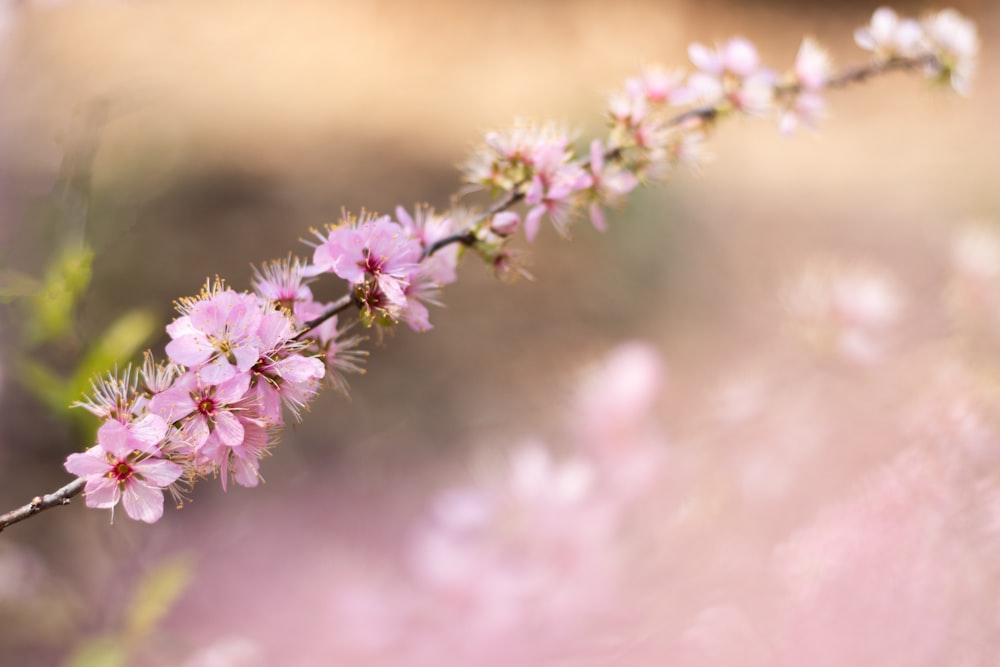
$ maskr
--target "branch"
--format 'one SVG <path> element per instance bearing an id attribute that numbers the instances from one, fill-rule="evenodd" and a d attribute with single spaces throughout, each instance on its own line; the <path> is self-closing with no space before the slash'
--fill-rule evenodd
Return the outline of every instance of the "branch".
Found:
<path id="1" fill-rule="evenodd" d="M 567 137 L 558 137 L 539 163 L 521 158 L 513 161 L 506 155 L 508 173 L 488 174 L 481 178 L 474 172 L 469 180 L 475 184 L 490 186 L 496 199 L 489 209 L 467 217 L 463 228 L 426 246 L 416 263 L 423 262 L 442 249 L 455 244 L 476 248 L 487 262 L 500 251 L 510 234 L 500 234 L 495 241 L 491 233 L 494 217 L 522 202 L 534 207 L 529 213 L 532 225 L 529 241 L 537 230 L 542 215 L 549 215 L 554 223 L 559 223 L 559 206 L 567 206 L 570 210 L 587 203 L 598 208 L 633 189 L 644 175 L 649 164 L 679 162 L 681 158 L 668 152 L 670 146 L 658 132 L 665 127 L 683 133 L 690 130 L 697 133 L 697 140 L 703 139 L 705 126 L 732 112 L 752 112 L 752 103 L 740 98 L 750 90 L 750 76 L 720 81 L 726 93 L 714 104 L 689 109 L 664 120 L 661 115 L 647 115 L 646 102 L 652 102 L 661 110 L 667 98 L 662 94 L 651 96 L 647 90 L 637 107 L 614 117 L 611 145 L 603 151 L 604 162 L 616 162 L 623 171 L 631 172 L 631 181 L 610 186 L 609 194 L 600 191 L 600 178 L 604 176 L 600 154 L 575 159 Z M 932 40 L 928 44 L 938 52 L 912 57 L 893 55 L 864 66 L 846 69 L 831 77 L 824 54 L 820 67 L 816 67 L 815 58 L 804 57 L 806 75 L 797 67 L 795 74 L 777 83 L 768 76 L 768 109 L 776 101 L 781 104 L 773 110 L 790 112 L 799 95 L 814 94 L 826 89 L 841 89 L 888 72 L 926 69 L 962 92 L 970 64 L 963 61 L 973 57 L 978 46 L 973 26 L 964 23 L 957 28 L 961 34 L 957 44 L 940 45 Z M 359 286 L 355 287 L 331 304 L 317 317 L 304 323 L 299 332 L 274 344 L 269 356 L 254 368 L 252 382 L 271 382 L 271 392 L 279 392 L 288 387 L 287 396 L 280 396 L 294 408 L 302 407 L 317 391 L 311 383 L 324 375 L 315 369 L 315 360 L 302 358 L 303 345 L 287 345 L 289 340 L 297 341 L 338 314 L 354 306 L 361 311 L 373 308 L 379 316 L 379 303 L 373 306 Z M 192 468 L 196 444 L 175 442 L 176 449 L 147 462 L 147 454 L 137 450 L 128 454 L 106 451 L 110 471 L 117 471 L 120 464 L 162 465 L 163 477 L 174 478 L 162 483 L 144 478 L 141 471 L 121 477 L 121 485 L 144 485 L 160 491 L 181 476 L 186 465 L 192 478 L 208 474 L 205 470 Z M 83 475 L 51 494 L 36 497 L 26 505 L 0 516 L 0 529 L 28 518 L 48 508 L 66 504 L 85 489 L 86 480 L 94 478 L 80 462 L 81 453 L 67 459 L 67 468 Z M 131 408 L 137 381 L 112 379 L 95 387 L 98 397 L 93 405 L 107 413 L 98 415 L 118 422 L 117 429 L 136 417 Z M 155 401 L 173 381 L 187 370 L 183 365 L 173 363 L 151 369 L 143 368 L 143 377 L 150 373 L 158 390 L 150 389 Z M 282 360 L 297 357 L 300 377 L 283 377 L 274 365 Z M 326 359 L 327 370 L 358 370 L 349 353 L 339 360 Z M 379 262 L 399 261 L 392 270 L 401 274 L 413 267 L 412 254 L 407 255 L 405 261 L 392 257 L 389 249 Z M 126 507 L 131 517 L 151 522 L 159 518 L 163 507 L 150 505 L 146 514 L 132 512 Z M 231 347 L 228 319 L 215 347 L 229 354 Z M 232 471 L 228 457 L 212 462 L 215 472 L 221 471 L 223 482 Z M 206 290 L 199 299 L 208 302 L 227 293 L 219 282 L 220 287 Z M 396 273 L 389 272 L 390 285 L 398 293 L 409 285 Z M 259 401 L 252 409 L 261 411 L 257 414 L 284 423 L 280 415 L 265 415 L 263 404 Z M 154 442 L 152 433 L 145 433 L 150 440 L 142 442 L 149 448 L 162 447 L 165 440 Z M 161 423 L 163 430 L 182 428 L 180 421 L 174 424 Z M 539 174 L 545 177 L 543 194 L 538 194 L 540 178 Z M 257 296 L 265 313 L 271 313 L 270 306 Z M 625 135 L 623 141 L 616 139 L 614 133 L 620 128 Z M 226 410 L 247 410 L 234 402 Z M 423 285 L 424 291 L 433 291 L 441 285 Z M 275 279 L 282 279 L 281 269 L 274 269 Z M 373 276 L 383 269 L 364 269 Z M 594 171 L 594 179 L 586 178 L 588 168 Z M 432 297 L 425 293 L 421 298 L 434 304 Z M 641 123 L 651 117 L 655 121 L 645 127 Z M 573 184 L 559 183 L 559 176 Z M 248 462 L 256 472 L 256 460 Z M 248 484 L 237 475 L 238 483 Z M 634 150 L 638 158 L 629 157 Z M 216 335 L 214 328 L 206 334 Z M 400 299 L 396 293 L 393 304 Z"/>
<path id="2" fill-rule="evenodd" d="M 8 526 L 22 521 L 50 508 L 70 504 L 70 499 L 84 491 L 85 479 L 77 478 L 56 491 L 43 496 L 37 496 L 25 505 L 0 516 L 0 533 Z"/>

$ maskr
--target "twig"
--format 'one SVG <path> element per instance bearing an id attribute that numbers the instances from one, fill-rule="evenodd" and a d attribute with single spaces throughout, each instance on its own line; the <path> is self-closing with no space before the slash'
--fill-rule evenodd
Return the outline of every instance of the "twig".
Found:
<path id="1" fill-rule="evenodd" d="M 71 499 L 83 491 L 85 483 L 85 479 L 77 478 L 56 491 L 43 496 L 37 496 L 25 505 L 0 516 L 0 533 L 8 526 L 22 521 L 50 508 L 69 504 Z"/>

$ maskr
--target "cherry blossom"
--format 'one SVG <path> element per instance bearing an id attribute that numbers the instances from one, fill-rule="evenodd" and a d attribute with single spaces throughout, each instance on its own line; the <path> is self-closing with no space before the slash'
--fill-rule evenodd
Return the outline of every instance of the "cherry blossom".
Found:
<path id="1" fill-rule="evenodd" d="M 140 437 L 116 421 L 109 421 L 98 431 L 98 444 L 85 452 L 72 454 L 66 459 L 65 466 L 68 471 L 87 480 L 84 490 L 87 507 L 108 509 L 115 507 L 121 500 L 129 517 L 152 524 L 161 518 L 163 510 L 163 489 L 176 481 L 183 472 L 183 468 L 175 463 L 154 457 L 155 447 L 150 443 L 153 433 L 161 431 L 160 440 L 166 432 L 166 423 L 159 420 L 156 427 L 147 429 Z"/>

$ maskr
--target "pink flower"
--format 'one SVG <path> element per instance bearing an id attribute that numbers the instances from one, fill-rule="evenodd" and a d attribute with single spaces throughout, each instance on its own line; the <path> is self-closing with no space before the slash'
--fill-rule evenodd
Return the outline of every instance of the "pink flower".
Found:
<path id="1" fill-rule="evenodd" d="M 132 366 L 128 366 L 123 373 L 111 372 L 102 377 L 92 378 L 91 383 L 91 393 L 82 400 L 74 403 L 72 407 L 81 407 L 101 419 L 113 419 L 122 423 L 128 423 L 144 412 L 146 402 L 145 398 L 138 390 L 139 373 L 133 372 Z"/>
<path id="2" fill-rule="evenodd" d="M 347 393 L 347 381 L 343 374 L 363 372 L 362 365 L 368 351 L 356 349 L 363 339 L 359 336 L 346 336 L 346 330 L 350 327 L 338 328 L 338 318 L 334 316 L 325 321 L 310 333 L 309 339 L 319 352 L 326 367 L 325 379 L 340 392 Z M 326 308 L 326 304 L 312 302 L 304 304 L 303 315 L 306 320 L 319 316 Z"/>
<path id="3" fill-rule="evenodd" d="M 150 409 L 170 422 L 180 422 L 181 429 L 190 436 L 196 449 L 205 443 L 212 432 L 223 444 L 234 446 L 240 443 L 244 436 L 243 425 L 235 415 L 246 407 L 238 404 L 247 396 L 250 384 L 250 373 L 240 374 L 218 384 L 206 384 L 198 374 L 190 371 L 176 380 L 173 387 L 153 397 L 150 403 Z"/>
<path id="4" fill-rule="evenodd" d="M 871 364 L 880 360 L 889 346 L 894 328 L 901 316 L 903 308 L 902 295 L 888 275 L 875 269 L 859 266 L 842 266 L 835 264 L 817 264 L 807 268 L 795 283 L 784 292 L 784 301 L 794 326 L 806 340 L 821 350 L 831 351 L 847 361 L 859 364 Z"/>
<path id="5" fill-rule="evenodd" d="M 259 269 L 255 267 L 254 271 L 253 286 L 258 295 L 275 303 L 288 313 L 296 317 L 301 304 L 313 301 L 313 294 L 307 284 L 309 279 L 306 266 L 300 259 L 289 256 L 287 259 L 270 262 Z"/>
<path id="6" fill-rule="evenodd" d="M 151 454 L 159 452 L 159 446 L 166 434 L 168 426 L 165 420 L 156 414 L 146 413 L 143 417 L 125 424 L 112 420 L 102 425 L 98 432 L 99 442 L 102 437 L 126 438 L 129 446 L 134 449 Z"/>
<path id="7" fill-rule="evenodd" d="M 202 381 L 208 384 L 219 384 L 241 373 L 247 373 L 260 356 L 261 348 L 258 334 L 264 303 L 257 295 L 242 294 L 226 289 L 221 281 L 212 286 L 206 286 L 199 298 L 181 301 L 181 310 L 184 314 L 167 326 L 167 332 L 173 340 L 166 346 L 167 355 L 176 363 L 198 370 Z"/>
<path id="8" fill-rule="evenodd" d="M 668 71 L 659 66 L 644 67 L 640 76 L 629 78 L 626 82 L 626 90 L 629 98 L 643 98 L 647 101 L 654 104 L 666 103 L 676 105 L 683 105 L 692 101 L 692 91 L 682 84 L 684 77 L 684 72 L 679 69 Z"/>
<path id="9" fill-rule="evenodd" d="M 796 57 L 794 70 L 796 79 L 805 90 L 816 91 L 824 87 L 832 72 L 832 67 L 829 55 L 826 50 L 819 46 L 815 40 L 806 37 L 802 43 Z"/>
<path id="10" fill-rule="evenodd" d="M 894 57 L 911 57 L 919 55 L 922 50 L 923 29 L 918 21 L 911 19 L 901 20 L 893 9 L 882 7 L 875 11 L 869 25 L 857 29 L 854 34 L 855 41 L 859 47 L 873 52 L 879 60 L 888 60 Z"/>
<path id="11" fill-rule="evenodd" d="M 417 206 L 412 217 L 403 207 L 397 207 L 396 211 L 397 219 L 402 227 L 415 239 L 419 241 L 423 253 L 436 243 L 450 236 L 455 230 L 451 218 L 437 215 L 428 206 Z M 456 270 L 458 259 L 459 244 L 454 243 L 439 249 L 432 255 L 424 257 L 420 263 L 423 271 L 428 275 L 428 279 L 442 286 L 453 283 L 457 280 Z"/>
<path id="12" fill-rule="evenodd" d="M 928 46 L 939 62 L 939 67 L 932 67 L 930 72 L 949 84 L 958 93 L 967 95 L 976 67 L 976 61 L 979 49 L 979 41 L 975 24 L 953 10 L 943 10 L 928 17 L 923 23 Z"/>
<path id="13" fill-rule="evenodd" d="M 732 39 L 724 45 L 714 51 L 700 43 L 694 43 L 690 45 L 688 50 L 689 56 L 696 67 L 706 73 L 721 76 L 728 73 L 742 77 L 748 76 L 757 71 L 760 63 L 758 54 L 753 44 L 744 38 L 737 37 Z"/>
<path id="14" fill-rule="evenodd" d="M 604 147 L 599 139 L 595 139 L 591 144 L 590 159 L 590 170 L 591 186 L 596 200 L 591 203 L 589 212 L 593 226 L 600 231 L 605 231 L 607 226 L 601 206 L 614 204 L 626 194 L 638 186 L 639 180 L 632 172 L 624 170 L 614 164 L 606 164 L 604 158 Z"/>
<path id="15" fill-rule="evenodd" d="M 501 637 L 516 637 L 541 620 L 551 632 L 563 622 L 572 623 L 578 613 L 591 613 L 607 608 L 607 594 L 614 576 L 614 557 L 606 548 L 614 526 L 613 515 L 594 492 L 595 469 L 582 459 L 556 463 L 542 446 L 528 445 L 514 450 L 509 472 L 492 487 L 458 489 L 439 494 L 431 520 L 416 535 L 410 551 L 410 563 L 419 582 L 450 616 L 446 623 L 461 626 L 461 637 L 495 644 Z"/>
<path id="16" fill-rule="evenodd" d="M 259 413 L 270 425 L 282 425 L 281 404 L 285 404 L 298 419 L 301 409 L 315 396 L 325 372 L 324 363 L 318 358 L 301 354 L 306 344 L 292 340 L 295 332 L 292 322 L 284 312 L 274 311 L 264 316 L 260 332 L 261 343 L 265 351 L 253 368 L 253 392 L 257 396 Z"/>
<path id="17" fill-rule="evenodd" d="M 341 225 L 330 229 L 315 250 L 313 261 L 315 270 L 321 272 L 333 272 L 353 285 L 365 287 L 362 298 L 369 309 L 393 317 L 396 309 L 406 305 L 405 289 L 409 282 L 409 272 L 423 257 L 419 241 L 411 237 L 402 226 L 393 222 L 388 216 L 376 217 L 367 215 L 361 219 L 343 219 Z"/>
<path id="18" fill-rule="evenodd" d="M 123 425 L 115 421 L 109 421 L 98 432 L 98 444 L 83 453 L 70 454 L 65 463 L 65 469 L 86 480 L 84 491 L 88 508 L 113 508 L 122 500 L 128 517 L 154 524 L 163 514 L 163 489 L 176 481 L 183 472 L 183 468 L 175 463 L 154 457 L 148 442 L 138 437 Z M 141 443 L 146 449 L 138 448 Z M 166 431 L 165 422 L 162 431 Z M 151 437 L 151 430 L 146 436 Z"/>
<path id="19" fill-rule="evenodd" d="M 706 104 L 717 104 L 726 100 L 735 109 L 749 113 L 762 114 L 771 108 L 775 78 L 772 72 L 760 66 L 759 56 L 753 44 L 744 38 L 734 38 L 714 51 L 698 42 L 689 46 L 689 55 L 692 61 L 700 70 L 689 77 L 688 83 L 695 92 L 695 96 Z"/>
<path id="20" fill-rule="evenodd" d="M 516 232 L 521 222 L 520 217 L 516 212 L 510 211 L 503 211 L 496 214 L 493 218 L 490 228 L 497 235 L 503 237 L 509 236 Z"/>
<path id="21" fill-rule="evenodd" d="M 779 122 L 779 129 L 782 134 L 790 135 L 800 126 L 816 129 L 819 119 L 825 115 L 826 109 L 825 99 L 820 94 L 809 92 L 804 92 L 795 96 L 789 107 L 785 109 Z"/>
<path id="22" fill-rule="evenodd" d="M 259 461 L 267 452 L 271 444 L 271 435 L 267 427 L 258 420 L 249 417 L 242 413 L 238 419 L 242 436 L 238 442 L 226 442 L 218 435 L 220 431 L 214 431 L 206 440 L 198 452 L 197 463 L 220 471 L 223 490 L 227 490 L 227 482 L 230 476 L 240 485 L 248 488 L 257 486 L 259 479 Z"/>
<path id="23" fill-rule="evenodd" d="M 592 183 L 591 176 L 576 163 L 570 161 L 572 154 L 561 144 L 548 144 L 537 147 L 533 157 L 534 173 L 525 195 L 524 201 L 530 208 L 525 217 L 524 224 L 526 238 L 531 242 L 536 237 L 541 219 L 547 213 L 558 233 L 565 235 L 567 231 L 567 217 L 574 204 L 573 194 L 589 187 Z"/>

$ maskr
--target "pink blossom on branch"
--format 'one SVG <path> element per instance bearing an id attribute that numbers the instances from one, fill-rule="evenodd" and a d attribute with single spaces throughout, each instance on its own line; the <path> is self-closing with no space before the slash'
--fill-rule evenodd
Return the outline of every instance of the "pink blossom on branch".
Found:
<path id="1" fill-rule="evenodd" d="M 234 292 L 220 280 L 207 284 L 199 296 L 179 301 L 180 316 L 167 326 L 169 363 L 157 364 L 150 355 L 140 373 L 94 381 L 92 397 L 78 404 L 106 421 L 104 436 L 131 438 L 132 453 L 104 451 L 120 467 L 119 492 L 144 479 L 127 468 L 158 457 L 186 472 L 189 479 L 219 473 L 244 485 L 257 484 L 259 463 L 288 410 L 297 418 L 318 391 L 322 379 L 344 389 L 343 373 L 359 371 L 364 352 L 356 349 L 362 338 L 348 333 L 354 324 L 389 326 L 404 322 L 419 332 L 431 328 L 427 304 L 439 304 L 441 287 L 456 280 L 455 266 L 464 249 L 470 249 L 500 273 L 517 273 L 516 252 L 507 245 L 522 226 L 529 241 L 535 238 L 545 217 L 564 235 L 575 213 L 588 208 L 594 227 L 605 229 L 604 206 L 614 206 L 641 183 L 667 175 L 676 164 L 697 168 L 705 159 L 704 143 L 715 121 L 731 113 L 754 115 L 781 109 L 783 131 L 798 123 L 813 124 L 823 111 L 822 89 L 858 82 L 895 69 L 921 69 L 962 93 L 967 90 L 980 44 L 973 24 L 952 10 L 930 14 L 921 21 L 901 18 L 883 8 L 855 35 L 859 45 L 876 53 L 873 64 L 834 75 L 825 51 L 810 39 L 803 42 L 791 73 L 782 78 L 762 65 L 754 45 L 739 37 L 715 49 L 694 43 L 688 52 L 698 71 L 686 78 L 683 71 L 647 67 L 610 100 L 609 136 L 591 141 L 589 155 L 577 157 L 570 133 L 558 125 L 519 123 L 509 130 L 490 133 L 464 169 L 469 185 L 487 190 L 496 199 L 484 210 L 457 208 L 439 215 L 427 206 L 396 210 L 397 221 L 378 215 L 346 216 L 317 236 L 311 265 L 290 257 L 256 270 L 253 294 Z M 828 275 L 804 290 L 805 299 L 791 298 L 792 311 L 809 338 L 820 339 L 853 359 L 871 362 L 879 357 L 896 314 L 895 295 L 876 280 L 832 280 Z M 332 303 L 315 302 L 309 282 L 330 273 L 348 282 L 350 292 Z M 94 463 L 73 457 L 74 466 L 86 465 L 92 491 Z M 107 502 L 108 485 L 93 496 Z M 160 443 L 148 439 L 166 425 Z M 351 319 L 341 314 L 352 307 L 359 312 Z"/>
<path id="2" fill-rule="evenodd" d="M 114 508 L 121 500 L 129 517 L 153 524 L 163 515 L 163 489 L 174 483 L 184 473 L 181 466 L 155 456 L 158 442 L 166 435 L 166 422 L 154 420 L 158 426 L 146 430 L 140 437 L 115 420 L 105 423 L 98 432 L 98 444 L 85 452 L 70 454 L 65 463 L 65 469 L 86 480 L 84 492 L 87 506 L 94 508 Z"/>
<path id="3" fill-rule="evenodd" d="M 333 272 L 357 288 L 356 293 L 367 315 L 371 318 L 397 319 L 400 309 L 406 306 L 406 289 L 410 281 L 410 272 L 415 269 L 423 254 L 418 240 L 413 238 L 403 227 L 386 216 L 365 215 L 360 218 L 345 217 L 338 226 L 329 227 L 325 235 L 317 232 L 320 242 L 314 251 L 312 273 Z"/>
<path id="4" fill-rule="evenodd" d="M 192 368 L 198 368 L 201 381 L 210 384 L 217 384 L 249 371 L 262 352 L 258 332 L 263 315 L 262 310 L 264 303 L 258 296 L 227 290 L 221 280 L 212 285 L 207 285 L 199 297 L 181 300 L 179 307 L 183 314 L 166 327 L 172 340 L 166 347 L 167 354 L 175 363 Z"/>

